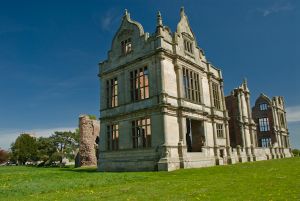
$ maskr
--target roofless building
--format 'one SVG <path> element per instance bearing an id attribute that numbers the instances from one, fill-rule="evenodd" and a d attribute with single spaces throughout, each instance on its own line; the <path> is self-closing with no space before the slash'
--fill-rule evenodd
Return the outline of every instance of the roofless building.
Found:
<path id="1" fill-rule="evenodd" d="M 156 30 L 154 34 L 145 33 L 141 24 L 131 19 L 130 15 L 126 10 L 122 22 L 112 41 L 111 48 L 108 53 L 108 58 L 99 65 L 99 74 L 101 85 L 101 117 L 98 171 L 134 171 L 173 170 L 181 168 L 189 168 L 218 165 L 233 163 L 238 160 L 238 151 L 230 147 L 229 128 L 229 119 L 226 107 L 223 89 L 223 80 L 221 70 L 212 65 L 206 58 L 204 52 L 199 46 L 183 8 L 180 9 L 180 20 L 174 33 L 163 23 L 161 13 L 157 14 Z"/>

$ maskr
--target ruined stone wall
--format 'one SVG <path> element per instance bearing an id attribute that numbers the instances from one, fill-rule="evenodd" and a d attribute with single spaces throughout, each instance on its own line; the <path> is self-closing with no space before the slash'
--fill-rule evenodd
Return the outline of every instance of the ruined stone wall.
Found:
<path id="1" fill-rule="evenodd" d="M 273 110 L 272 103 L 270 98 L 263 94 L 260 94 L 260 95 L 257 99 L 253 108 L 252 107 L 253 118 L 255 122 L 257 125 L 257 132 L 258 144 L 260 148 L 262 146 L 261 139 L 264 138 L 271 138 L 272 143 L 272 147 L 278 147 L 278 140 L 276 136 L 275 127 L 275 123 L 274 125 L 275 120 L 273 114 Z M 269 124 L 269 130 L 267 131 L 260 131 L 259 124 L 259 119 L 261 118 L 268 118 Z M 260 104 L 267 104 L 267 109 L 265 110 L 261 110 L 260 108 Z"/>
<path id="2" fill-rule="evenodd" d="M 98 120 L 93 120 L 87 115 L 81 115 L 79 118 L 80 141 L 79 154 L 80 166 L 96 166 L 97 164 L 97 159 L 96 155 L 97 149 L 97 145 L 96 140 L 99 135 L 100 129 L 100 121 Z"/>
<path id="3" fill-rule="evenodd" d="M 240 125 L 238 120 L 239 116 L 239 108 L 237 100 L 237 97 L 236 97 L 233 92 L 232 94 L 226 97 L 225 99 L 226 103 L 226 107 L 228 111 L 228 116 L 230 117 L 229 122 L 229 126 L 230 142 L 230 146 L 234 148 L 238 147 L 236 146 L 238 145 L 242 145 L 242 137 L 240 131 Z"/>

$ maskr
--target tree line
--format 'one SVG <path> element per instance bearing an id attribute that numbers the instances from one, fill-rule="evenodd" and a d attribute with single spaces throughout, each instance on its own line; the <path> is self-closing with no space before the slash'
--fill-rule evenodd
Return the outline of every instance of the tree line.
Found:
<path id="1" fill-rule="evenodd" d="M 10 151 L 8 152 L 0 149 L 0 164 L 9 161 L 10 164 L 24 165 L 27 163 L 35 164 L 39 164 L 41 166 L 50 166 L 56 164 L 62 165 L 64 159 L 74 160 L 79 147 L 79 137 L 80 139 L 79 128 L 75 132 L 67 131 L 56 131 L 49 137 L 36 137 L 26 133 L 22 134 L 11 144 Z"/>
<path id="2" fill-rule="evenodd" d="M 296 156 L 300 157 L 300 150 L 298 149 L 293 149 L 292 152 L 294 156 Z"/>

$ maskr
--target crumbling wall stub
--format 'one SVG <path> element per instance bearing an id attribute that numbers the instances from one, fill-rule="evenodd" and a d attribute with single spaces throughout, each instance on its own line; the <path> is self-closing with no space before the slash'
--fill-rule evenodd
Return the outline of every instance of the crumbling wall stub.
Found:
<path id="1" fill-rule="evenodd" d="M 79 152 L 80 167 L 81 166 L 96 166 L 97 164 L 97 152 L 98 146 L 96 142 L 97 137 L 99 136 L 100 128 L 100 121 L 96 120 L 92 120 L 88 115 L 81 115 L 79 118 L 80 141 Z"/>

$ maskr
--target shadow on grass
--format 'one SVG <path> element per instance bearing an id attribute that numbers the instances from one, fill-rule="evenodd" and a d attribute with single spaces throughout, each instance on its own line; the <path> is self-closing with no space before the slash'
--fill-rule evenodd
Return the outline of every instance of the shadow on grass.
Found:
<path id="1" fill-rule="evenodd" d="M 62 168 L 58 170 L 62 171 L 71 172 L 86 173 L 100 173 L 98 172 L 96 167 L 85 167 L 83 168 Z"/>

